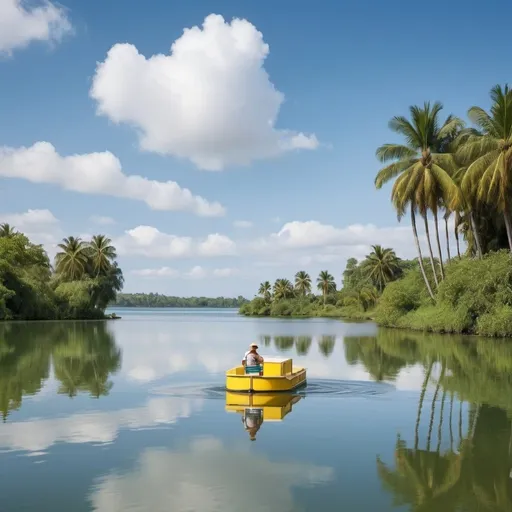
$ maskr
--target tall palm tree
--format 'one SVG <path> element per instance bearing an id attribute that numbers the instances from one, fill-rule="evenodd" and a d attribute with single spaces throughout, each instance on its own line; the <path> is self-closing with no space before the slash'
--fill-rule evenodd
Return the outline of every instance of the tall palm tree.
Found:
<path id="1" fill-rule="evenodd" d="M 368 278 L 377 288 L 381 292 L 382 292 L 387 283 L 396 279 L 401 272 L 401 269 L 398 258 L 394 250 L 390 248 L 384 248 L 379 245 L 373 245 L 371 254 L 367 255 L 363 265 L 364 272 Z"/>
<path id="2" fill-rule="evenodd" d="M 88 245 L 80 238 L 71 236 L 64 239 L 57 247 L 61 250 L 57 254 L 55 259 L 56 265 L 55 264 L 56 272 L 60 274 L 66 279 L 70 280 L 81 279 L 85 273 L 88 261 Z"/>
<path id="3" fill-rule="evenodd" d="M 112 244 L 112 240 L 104 235 L 94 235 L 88 246 L 93 273 L 97 276 L 101 273 L 106 273 L 117 256 L 116 249 Z"/>
<path id="4" fill-rule="evenodd" d="M 10 225 L 11 224 L 6 223 L 2 223 L 1 225 L 0 223 L 0 238 L 8 237 L 12 237 L 16 232 L 15 228 Z"/>
<path id="5" fill-rule="evenodd" d="M 287 279 L 277 279 L 274 284 L 273 291 L 274 299 L 277 300 L 293 297 L 294 291 L 292 283 Z"/>
<path id="6" fill-rule="evenodd" d="M 266 281 L 261 283 L 259 287 L 258 294 L 261 295 L 266 302 L 270 302 L 271 296 L 271 291 L 272 287 L 269 281 Z"/>
<path id="7" fill-rule="evenodd" d="M 306 294 L 311 292 L 311 279 L 308 273 L 304 271 L 298 271 L 295 275 L 295 289 L 303 298 Z"/>
<path id="8" fill-rule="evenodd" d="M 430 257 L 434 278 L 437 286 L 438 281 L 430 238 L 427 214 L 429 210 L 433 213 L 437 239 L 439 238 L 437 217 L 440 200 L 449 205 L 455 204 L 459 197 L 459 191 L 451 177 L 456 169 L 455 160 L 449 152 L 450 145 L 463 126 L 463 122 L 459 118 L 449 115 L 444 123 L 440 124 L 439 115 L 443 107 L 441 103 L 425 102 L 424 107 L 410 106 L 411 121 L 402 116 L 395 116 L 389 123 L 390 129 L 404 137 L 406 144 L 385 144 L 377 149 L 376 156 L 382 162 L 393 161 L 379 171 L 375 179 L 375 185 L 378 190 L 390 180 L 398 176 L 393 191 L 392 201 L 402 216 L 407 206 L 411 206 L 411 217 L 417 250 L 421 253 L 417 236 L 415 217 L 417 211 L 424 219 Z M 428 288 L 426 273 L 422 270 Z M 442 262 L 442 253 L 438 254 Z M 419 262 L 423 261 L 420 254 Z M 430 296 L 434 296 L 429 289 Z"/>
<path id="9" fill-rule="evenodd" d="M 474 106 L 469 109 L 468 115 L 479 130 L 470 130 L 461 135 L 461 143 L 458 149 L 458 156 L 469 165 L 462 181 L 462 188 L 469 195 L 473 195 L 480 201 L 496 205 L 504 218 L 510 250 L 512 251 L 512 224 L 510 208 L 510 196 L 512 188 L 512 90 L 506 84 L 503 89 L 499 84 L 491 89 L 490 94 L 492 105 L 489 113 L 480 107 Z"/>
<path id="10" fill-rule="evenodd" d="M 327 296 L 330 292 L 335 292 L 336 288 L 334 277 L 326 270 L 321 271 L 317 279 L 317 288 L 322 292 L 324 305 L 326 304 L 326 300 Z"/>

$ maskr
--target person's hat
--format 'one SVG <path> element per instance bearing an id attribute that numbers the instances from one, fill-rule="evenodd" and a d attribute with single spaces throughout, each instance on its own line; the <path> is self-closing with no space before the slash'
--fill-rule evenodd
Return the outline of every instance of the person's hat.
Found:
<path id="1" fill-rule="evenodd" d="M 257 350 L 258 346 L 256 343 L 253 343 L 249 346 L 252 348 L 256 348 Z"/>

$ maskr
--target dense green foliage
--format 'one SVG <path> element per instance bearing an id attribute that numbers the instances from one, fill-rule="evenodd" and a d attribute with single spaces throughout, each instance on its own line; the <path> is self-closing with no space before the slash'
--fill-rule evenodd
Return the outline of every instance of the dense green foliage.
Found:
<path id="1" fill-rule="evenodd" d="M 485 255 L 482 259 L 465 258 L 452 261 L 446 268 L 446 279 L 439 284 L 435 304 L 431 301 L 427 293 L 419 270 L 415 269 L 408 272 L 404 278 L 387 286 L 380 299 L 376 314 L 376 320 L 383 325 L 442 332 L 471 333 L 493 336 L 508 336 L 512 334 L 512 265 L 510 254 L 506 249 L 498 252 Z"/>
<path id="2" fill-rule="evenodd" d="M 127 293 L 118 293 L 116 299 L 111 305 L 123 307 L 161 307 L 184 308 L 200 308 L 204 307 L 213 308 L 238 308 L 242 305 L 249 301 L 241 296 L 234 298 L 216 297 L 218 298 L 200 297 L 184 297 L 168 296 L 155 293 L 137 293 L 133 294 Z"/>
<path id="3" fill-rule="evenodd" d="M 25 235 L 5 224 L 0 227 L 0 320 L 79 319 L 103 318 L 105 308 L 123 286 L 123 275 L 115 260 L 116 252 L 109 239 L 101 235 L 96 235 L 88 244 L 79 238 L 69 237 L 60 244 L 53 270 L 47 255 L 42 246 L 31 243 Z"/>

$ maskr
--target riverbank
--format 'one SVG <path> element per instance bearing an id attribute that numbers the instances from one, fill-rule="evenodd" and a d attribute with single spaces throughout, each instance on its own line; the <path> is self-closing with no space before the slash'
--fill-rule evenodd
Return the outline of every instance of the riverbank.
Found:
<path id="1" fill-rule="evenodd" d="M 373 320 L 380 326 L 436 333 L 479 335 L 491 337 L 512 337 L 512 261 L 510 252 L 504 250 L 490 253 L 479 259 L 465 257 L 453 260 L 445 265 L 445 278 L 437 286 L 434 300 L 430 297 L 418 264 L 405 271 L 400 278 L 388 283 L 370 306 L 366 308 L 362 291 L 358 292 L 359 300 L 353 300 L 357 293 L 343 289 L 326 297 L 331 304 L 323 304 L 323 297 L 311 295 L 300 298 L 269 300 L 262 297 L 257 297 L 240 308 L 240 313 L 247 316 L 298 317 L 332 317 L 347 320 Z"/>

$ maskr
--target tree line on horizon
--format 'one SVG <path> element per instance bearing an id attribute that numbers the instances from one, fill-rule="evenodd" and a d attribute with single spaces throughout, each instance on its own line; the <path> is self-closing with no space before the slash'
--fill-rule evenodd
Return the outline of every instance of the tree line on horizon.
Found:
<path id="1" fill-rule="evenodd" d="M 128 307 L 182 308 L 238 308 L 249 301 L 245 297 L 239 296 L 235 298 L 223 297 L 187 297 L 169 296 L 157 293 L 119 293 L 114 301 L 110 304 L 111 306 Z"/>
<path id="2" fill-rule="evenodd" d="M 109 302 L 115 299 L 116 293 L 122 289 L 124 281 L 122 272 L 116 260 L 117 253 L 109 238 L 104 235 L 94 235 L 90 241 L 85 241 L 78 237 L 71 236 L 63 239 L 58 245 L 58 249 L 53 266 L 42 245 L 33 243 L 24 235 L 8 224 L 0 224 L 0 320 L 79 319 L 104 318 L 104 312 Z"/>

